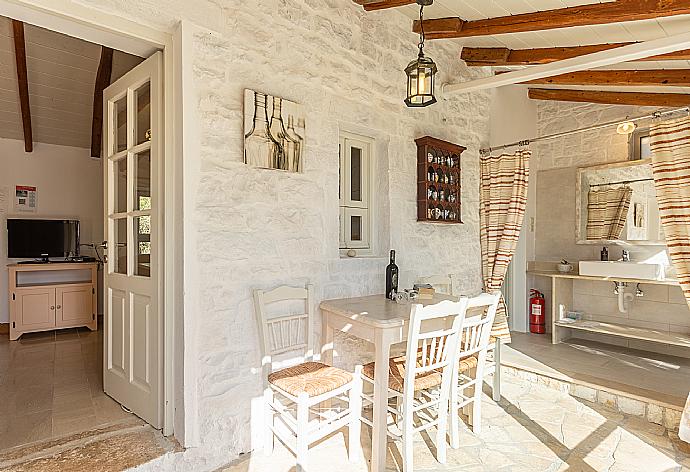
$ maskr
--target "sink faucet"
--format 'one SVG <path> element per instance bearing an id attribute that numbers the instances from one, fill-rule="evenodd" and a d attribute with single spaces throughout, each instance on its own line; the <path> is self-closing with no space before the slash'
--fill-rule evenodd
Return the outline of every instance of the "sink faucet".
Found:
<path id="1" fill-rule="evenodd" d="M 622 249 L 622 261 L 627 262 L 631 261 L 630 260 L 630 255 L 629 251 L 624 249 L 623 251 Z"/>

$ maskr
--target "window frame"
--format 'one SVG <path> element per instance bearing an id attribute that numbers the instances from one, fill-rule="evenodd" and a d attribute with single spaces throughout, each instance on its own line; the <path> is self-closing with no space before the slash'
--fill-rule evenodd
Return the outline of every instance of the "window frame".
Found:
<path id="1" fill-rule="evenodd" d="M 374 158 L 373 154 L 375 141 L 373 138 L 340 130 L 339 135 L 339 250 L 341 257 L 352 257 L 371 256 L 374 252 L 372 236 L 374 220 L 373 215 L 373 203 L 374 197 L 372 189 L 374 178 Z M 351 200 L 351 194 L 352 175 L 351 170 L 351 151 L 353 147 L 361 150 L 361 188 L 362 196 L 361 200 Z M 351 240 L 351 217 L 361 216 L 362 220 L 361 232 L 363 237 L 359 240 Z"/>
<path id="2" fill-rule="evenodd" d="M 630 134 L 629 141 L 629 151 L 628 160 L 640 160 L 644 159 L 641 155 L 641 139 L 645 137 L 649 137 L 650 132 L 650 128 L 637 128 Z M 648 156 L 644 158 L 649 158 L 652 156 Z"/>

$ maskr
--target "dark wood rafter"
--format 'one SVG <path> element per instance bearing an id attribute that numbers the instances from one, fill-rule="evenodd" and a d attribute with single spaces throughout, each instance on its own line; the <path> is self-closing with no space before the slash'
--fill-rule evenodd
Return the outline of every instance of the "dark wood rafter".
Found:
<path id="1" fill-rule="evenodd" d="M 544 11 L 478 20 L 467 21 L 457 17 L 424 20 L 424 28 L 427 39 L 457 38 L 536 31 L 579 26 L 606 24 L 649 19 L 677 15 L 690 14 L 690 0 L 618 0 L 614 2 L 597 3 Z M 413 30 L 418 33 L 420 29 L 419 20 L 414 20 Z"/>
<path id="2" fill-rule="evenodd" d="M 674 107 L 681 107 L 690 105 L 690 94 L 672 93 L 651 93 L 629 92 L 614 92 L 581 90 L 557 89 L 541 89 L 535 88 L 528 91 L 529 98 L 537 100 L 546 100 L 604 104 L 643 106 Z"/>
<path id="3" fill-rule="evenodd" d="M 505 48 L 479 48 L 463 47 L 460 58 L 465 61 L 468 66 L 497 66 L 540 65 L 611 49 L 632 44 L 628 43 L 617 43 L 567 47 L 559 47 L 516 50 Z M 690 60 L 690 48 L 666 54 L 639 59 L 641 61 L 680 60 Z"/>
<path id="4" fill-rule="evenodd" d="M 552 85 L 592 85 L 615 86 L 680 86 L 685 87 L 690 86 L 690 70 L 684 69 L 664 69 L 662 70 L 596 70 L 580 71 L 548 77 L 528 81 L 523 83 L 529 84 Z"/>
<path id="5" fill-rule="evenodd" d="M 24 29 L 24 25 L 22 21 L 12 20 L 13 34 L 16 63 L 18 86 L 24 138 L 25 148 L 26 152 L 33 152 L 33 144 L 32 129 L 28 83 Z"/>
<path id="6" fill-rule="evenodd" d="M 112 70 L 113 49 L 108 47 L 102 46 L 99 65 L 97 72 L 94 90 L 93 110 L 92 114 L 91 153 L 91 157 L 101 157 L 102 151 L 103 110 L 103 92 L 106 87 L 110 85 Z"/>
<path id="7" fill-rule="evenodd" d="M 416 0 L 353 0 L 358 4 L 363 6 L 366 11 L 371 11 L 392 8 L 408 5 L 416 3 Z"/>

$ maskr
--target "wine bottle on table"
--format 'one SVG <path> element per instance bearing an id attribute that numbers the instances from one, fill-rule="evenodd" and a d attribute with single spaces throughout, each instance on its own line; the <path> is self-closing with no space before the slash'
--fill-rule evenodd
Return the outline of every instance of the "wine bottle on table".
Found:
<path id="1" fill-rule="evenodd" d="M 397 265 L 395 263 L 395 250 L 390 250 L 390 262 L 386 269 L 386 297 L 392 300 L 395 300 L 395 296 L 398 290 L 398 274 L 399 270 Z"/>

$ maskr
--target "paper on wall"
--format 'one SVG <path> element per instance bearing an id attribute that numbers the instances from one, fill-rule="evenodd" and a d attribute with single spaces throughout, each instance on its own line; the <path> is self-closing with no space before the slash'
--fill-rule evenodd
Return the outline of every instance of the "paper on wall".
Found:
<path id="1" fill-rule="evenodd" d="M 15 188 L 15 210 L 22 212 L 30 212 L 35 213 L 37 210 L 37 187 L 33 186 L 17 185 Z"/>
<path id="2" fill-rule="evenodd" d="M 5 186 L 0 186 L 0 219 L 2 219 L 6 214 L 9 208 L 9 188 Z"/>

